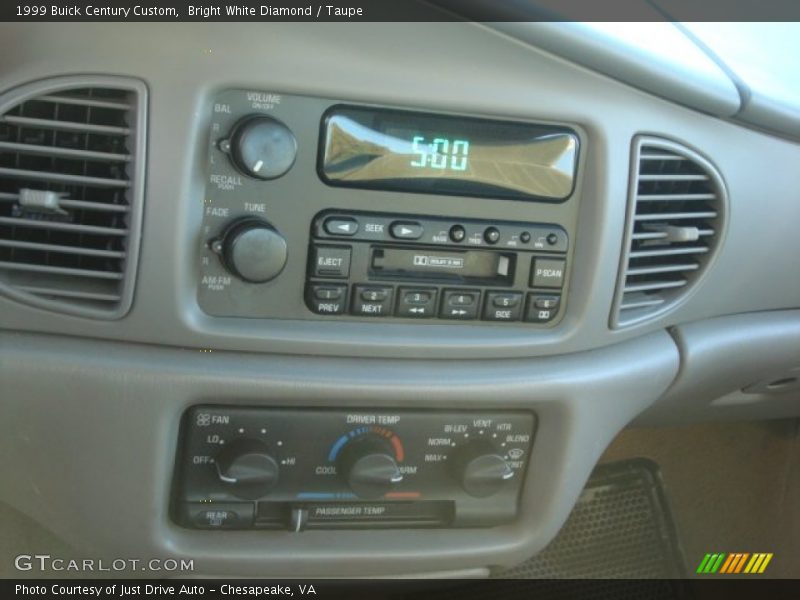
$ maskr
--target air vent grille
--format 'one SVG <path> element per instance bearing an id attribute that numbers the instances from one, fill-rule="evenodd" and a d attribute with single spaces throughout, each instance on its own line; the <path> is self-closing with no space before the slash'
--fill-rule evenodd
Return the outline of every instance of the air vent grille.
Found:
<path id="1" fill-rule="evenodd" d="M 721 177 L 709 162 L 688 148 L 659 138 L 640 137 L 635 140 L 633 162 L 635 171 L 632 177 L 625 251 L 611 324 L 616 327 L 627 326 L 662 314 L 687 296 L 709 264 L 719 241 L 724 222 L 725 192 Z"/>
<path id="2" fill-rule="evenodd" d="M 117 78 L 61 78 L 20 88 L 0 98 L 0 285 L 3 291 L 19 300 L 49 309 L 98 318 L 117 318 L 127 312 L 131 302 L 141 214 L 145 90 L 141 83 Z"/>

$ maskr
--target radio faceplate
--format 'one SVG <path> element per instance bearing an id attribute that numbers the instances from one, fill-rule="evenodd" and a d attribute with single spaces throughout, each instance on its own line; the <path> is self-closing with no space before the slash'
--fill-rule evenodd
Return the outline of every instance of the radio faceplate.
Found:
<path id="1" fill-rule="evenodd" d="M 313 224 L 305 296 L 307 307 L 317 314 L 333 316 L 347 314 L 364 317 L 397 317 L 410 319 L 479 320 L 498 322 L 523 322 L 544 325 L 554 324 L 562 313 L 562 293 L 566 279 L 566 252 L 569 245 L 567 234 L 561 227 L 550 224 L 518 223 L 384 214 L 326 211 L 316 217 Z"/>
<path id="2" fill-rule="evenodd" d="M 472 325 L 533 329 L 551 327 L 562 321 L 568 292 L 580 180 L 580 162 L 571 163 L 575 172 L 570 196 L 562 201 L 515 200 L 439 193 L 435 184 L 408 191 L 389 191 L 327 184 L 319 172 L 325 119 L 331 106 L 341 106 L 341 100 L 228 89 L 214 96 L 208 141 L 201 223 L 197 238 L 197 303 L 204 313 L 217 317 L 365 322 L 435 323 L 449 327 Z M 485 158 L 491 147 L 475 144 L 469 148 L 476 167 L 488 168 Z M 447 123 L 492 122 L 483 115 L 450 115 Z M 580 132 L 567 124 L 542 124 L 542 130 L 568 130 L 581 139 Z M 326 231 L 320 219 L 325 215 L 343 217 Z M 410 122 L 429 113 L 403 110 L 404 119 Z M 378 221 L 360 222 L 368 215 L 381 221 L 383 231 L 371 231 Z M 435 158 L 429 148 L 426 173 L 430 178 Z M 349 261 L 350 271 L 345 275 L 335 269 Z M 549 273 L 560 282 L 552 286 L 543 279 Z M 531 282 L 531 269 L 541 270 L 538 280 Z M 519 121 L 519 125 L 537 126 L 535 122 Z M 514 130 L 513 122 L 501 121 Z"/>
<path id="3" fill-rule="evenodd" d="M 411 527 L 488 526 L 512 520 L 517 512 L 519 496 L 532 445 L 535 418 L 530 412 L 339 409 L 330 410 L 196 406 L 187 412 L 183 425 L 183 437 L 175 488 L 174 518 L 185 527 L 208 529 L 269 529 Z"/>

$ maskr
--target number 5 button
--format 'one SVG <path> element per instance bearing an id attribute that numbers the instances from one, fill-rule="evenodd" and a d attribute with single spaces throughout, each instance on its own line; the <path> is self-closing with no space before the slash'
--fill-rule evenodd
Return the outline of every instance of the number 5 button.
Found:
<path id="1" fill-rule="evenodd" d="M 520 319 L 522 304 L 522 294 L 518 292 L 488 292 L 486 295 L 486 301 L 483 316 L 484 320 L 501 321 L 516 321 Z"/>

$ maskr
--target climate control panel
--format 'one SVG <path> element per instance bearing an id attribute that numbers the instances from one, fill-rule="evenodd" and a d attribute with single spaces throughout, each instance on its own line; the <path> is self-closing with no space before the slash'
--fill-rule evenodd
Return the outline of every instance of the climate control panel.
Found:
<path id="1" fill-rule="evenodd" d="M 527 412 L 509 412 L 343 409 L 338 410 L 253 408 L 201 406 L 188 410 L 183 424 L 181 448 L 176 476 L 174 518 L 185 527 L 207 529 L 268 529 L 418 527 L 488 526 L 514 520 L 533 439 L 535 416 Z"/>

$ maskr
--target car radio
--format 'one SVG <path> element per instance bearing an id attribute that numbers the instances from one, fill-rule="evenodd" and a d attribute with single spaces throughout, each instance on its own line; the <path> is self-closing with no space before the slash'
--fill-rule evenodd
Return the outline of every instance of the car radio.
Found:
<path id="1" fill-rule="evenodd" d="M 568 243 L 566 232 L 556 225 L 512 223 L 429 217 L 411 218 L 407 215 L 333 212 L 319 214 L 313 224 L 306 287 L 306 303 L 314 313 L 326 315 L 346 314 L 373 317 L 434 318 L 460 320 L 517 321 L 548 323 L 559 315 Z"/>
<path id="2" fill-rule="evenodd" d="M 197 405 L 185 413 L 174 494 L 173 518 L 184 527 L 206 529 L 275 529 L 429 527 L 491 526 L 512 520 L 517 513 L 519 497 L 533 441 L 535 418 L 530 412 L 343 409 L 251 408 Z"/>
<path id="3" fill-rule="evenodd" d="M 506 326 L 553 327 L 563 318 L 568 291 L 577 183 L 579 135 L 567 126 L 349 104 L 317 98 L 228 89 L 215 97 L 209 140 L 199 257 L 198 304 L 208 315 L 219 316 L 340 321 L 468 323 Z"/>

